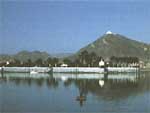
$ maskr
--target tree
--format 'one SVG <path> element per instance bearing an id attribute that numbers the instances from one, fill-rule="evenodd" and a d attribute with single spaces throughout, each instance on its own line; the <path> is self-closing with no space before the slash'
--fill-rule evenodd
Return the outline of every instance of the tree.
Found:
<path id="1" fill-rule="evenodd" d="M 32 59 L 28 59 L 26 65 L 30 67 L 34 65 L 33 64 L 31 60 Z"/>
<path id="2" fill-rule="evenodd" d="M 72 64 L 72 61 L 67 58 L 66 58 L 62 61 L 69 66 L 73 65 Z"/>
<path id="3" fill-rule="evenodd" d="M 55 57 L 55 58 L 52 59 L 52 63 L 51 63 L 53 67 L 59 66 L 58 65 L 59 59 Z"/>
<path id="4" fill-rule="evenodd" d="M 80 67 L 81 66 L 80 61 L 79 59 L 75 59 L 74 63 L 73 63 L 75 67 Z"/>
<path id="5" fill-rule="evenodd" d="M 91 66 L 93 67 L 96 62 L 96 61 L 98 57 L 95 52 L 91 52 L 89 55 L 90 65 Z"/>
<path id="6" fill-rule="evenodd" d="M 102 58 L 103 57 L 98 57 L 95 52 L 87 53 L 89 52 L 85 50 L 83 51 L 79 54 L 78 59 L 79 60 L 78 63 L 79 66 L 90 66 L 91 67 L 98 66 L 99 62 Z M 77 58 L 76 61 L 77 63 Z"/>
<path id="7" fill-rule="evenodd" d="M 47 64 L 48 66 L 52 65 L 52 58 L 50 56 L 47 60 Z"/>
<path id="8" fill-rule="evenodd" d="M 16 59 L 14 59 L 14 64 L 12 65 L 16 66 L 20 66 L 21 63 L 20 60 Z"/>
<path id="9" fill-rule="evenodd" d="M 36 60 L 35 63 L 37 66 L 42 66 L 43 64 L 43 62 L 41 58 L 40 58 Z"/>
<path id="10" fill-rule="evenodd" d="M 84 52 L 83 50 L 79 56 L 79 60 L 80 60 L 82 66 L 86 66 L 87 65 L 88 53 L 85 49 Z"/>

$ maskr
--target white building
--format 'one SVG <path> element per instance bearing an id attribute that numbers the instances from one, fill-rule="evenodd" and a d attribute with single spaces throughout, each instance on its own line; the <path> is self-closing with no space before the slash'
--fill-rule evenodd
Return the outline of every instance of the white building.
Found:
<path id="1" fill-rule="evenodd" d="M 99 63 L 100 68 L 101 67 L 105 66 L 105 63 L 102 59 Z"/>
<path id="2" fill-rule="evenodd" d="M 61 67 L 68 67 L 68 65 L 66 64 L 61 64 Z"/>

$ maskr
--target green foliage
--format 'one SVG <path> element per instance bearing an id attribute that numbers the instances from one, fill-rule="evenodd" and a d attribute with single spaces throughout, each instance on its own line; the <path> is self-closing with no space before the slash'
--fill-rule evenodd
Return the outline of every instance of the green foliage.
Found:
<path id="1" fill-rule="evenodd" d="M 98 67 L 99 62 L 102 58 L 102 57 L 97 56 L 95 52 L 88 53 L 88 51 L 84 50 L 86 51 L 81 52 L 78 57 L 79 58 L 74 61 L 77 62 L 79 66 L 80 66 L 83 67 L 81 66 L 86 67 Z"/>
<path id="2" fill-rule="evenodd" d="M 138 64 L 139 63 L 139 59 L 136 57 L 118 57 L 112 56 L 110 59 L 111 63 L 110 66 L 116 66 L 114 67 L 123 66 L 128 66 L 130 64 L 137 63 Z"/>
<path id="3" fill-rule="evenodd" d="M 49 57 L 45 62 L 46 67 L 47 66 L 54 67 L 59 66 L 59 59 L 55 57 L 53 58 Z"/>
<path id="4" fill-rule="evenodd" d="M 71 60 L 67 58 L 63 59 L 63 62 L 69 66 L 73 66 L 73 64 Z"/>

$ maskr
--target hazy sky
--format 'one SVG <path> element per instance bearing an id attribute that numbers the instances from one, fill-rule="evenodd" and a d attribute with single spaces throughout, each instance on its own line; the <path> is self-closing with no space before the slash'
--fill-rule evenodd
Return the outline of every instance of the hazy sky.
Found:
<path id="1" fill-rule="evenodd" d="M 88 0 L 81 0 L 69 2 L 61 0 L 56 2 L 48 0 L 43 2 L 36 0 L 17 0 L 0 0 L 0 53 L 15 53 L 22 50 L 31 50 L 29 51 L 37 50 L 46 51 L 49 53 L 70 52 L 74 52 L 103 35 L 107 30 L 111 30 L 113 32 L 121 34 L 133 39 L 145 42 L 150 43 L 150 2 L 143 0 L 140 1 L 134 0 L 124 2 L 121 0 L 101 0 L 93 2 Z"/>

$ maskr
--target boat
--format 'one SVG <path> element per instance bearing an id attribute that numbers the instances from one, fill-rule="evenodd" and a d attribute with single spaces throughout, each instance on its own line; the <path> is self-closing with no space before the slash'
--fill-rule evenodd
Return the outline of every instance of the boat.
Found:
<path id="1" fill-rule="evenodd" d="M 30 74 L 38 74 L 38 72 L 34 70 L 32 70 L 31 69 Z"/>

